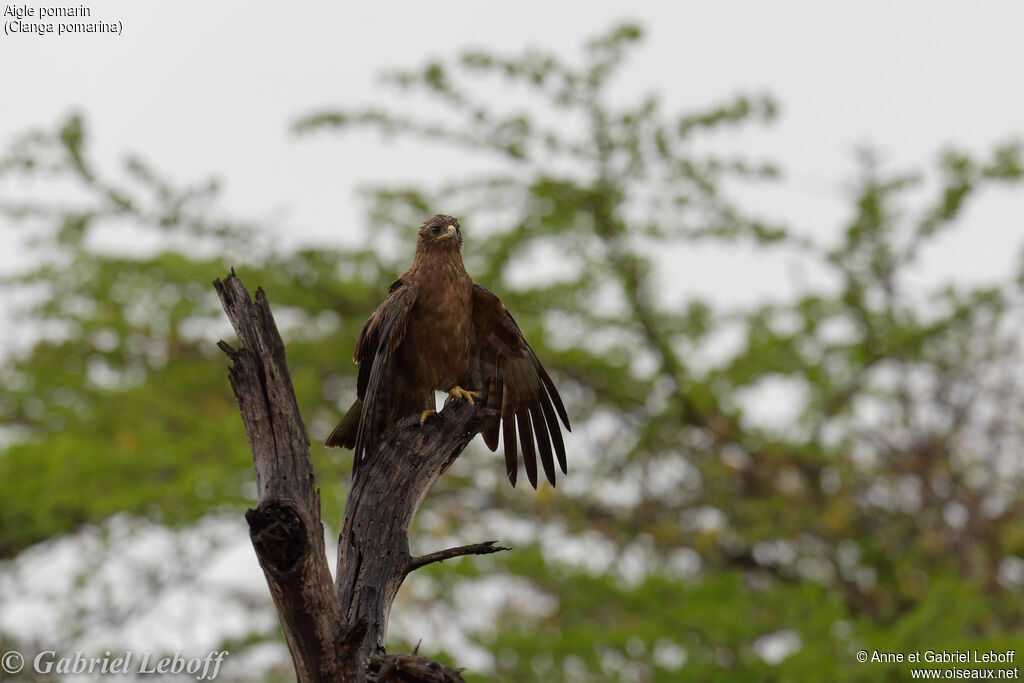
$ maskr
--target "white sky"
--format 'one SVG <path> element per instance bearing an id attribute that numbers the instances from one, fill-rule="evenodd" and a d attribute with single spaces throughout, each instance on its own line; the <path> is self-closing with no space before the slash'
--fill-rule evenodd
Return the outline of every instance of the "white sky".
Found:
<path id="1" fill-rule="evenodd" d="M 1024 88 L 1020 86 L 1024 55 L 1024 4 L 1018 0 L 966 2 L 932 0 L 740 2 L 545 2 L 311 3 L 85 0 L 97 20 L 123 21 L 124 35 L 0 36 L 0 146 L 30 126 L 52 127 L 70 109 L 85 111 L 98 159 L 109 169 L 127 152 L 135 152 L 182 183 L 215 175 L 226 180 L 225 206 L 240 216 L 281 215 L 280 238 L 287 243 L 347 241 L 365 234 L 364 217 L 353 191 L 361 183 L 399 179 L 429 179 L 439 172 L 428 148 L 413 144 L 383 145 L 374 137 L 320 135 L 298 140 L 287 130 L 294 118 L 324 105 L 354 106 L 377 98 L 373 77 L 381 68 L 411 66 L 476 45 L 509 52 L 537 44 L 573 58 L 584 40 L 621 19 L 638 19 L 649 32 L 618 85 L 622 97 L 657 89 L 670 111 L 708 104 L 739 92 L 771 92 L 783 105 L 781 120 L 769 129 L 754 129 L 737 140 L 754 155 L 772 158 L 786 170 L 788 180 L 780 189 L 749 196 L 749 203 L 812 229 L 835 229 L 845 212 L 844 183 L 853 175 L 853 149 L 862 142 L 875 144 L 900 166 L 930 162 L 942 146 L 953 143 L 982 154 L 996 142 L 1024 134 Z M 992 194 L 966 216 L 969 227 L 935 247 L 928 278 L 952 274 L 977 280 L 1007 274 L 1024 226 L 1024 192 Z M 736 300 L 786 278 L 786 264 L 771 264 L 752 251 L 702 249 L 683 255 L 675 271 L 683 291 L 715 291 L 720 298 Z M 0 222 L 0 271 L 24 257 Z"/>
<path id="2" fill-rule="evenodd" d="M 466 176 L 481 160 L 418 143 L 385 144 L 374 134 L 321 134 L 300 138 L 288 131 L 296 118 L 325 106 L 352 107 L 383 99 L 374 78 L 382 69 L 419 66 L 425 59 L 452 56 L 471 46 L 513 53 L 533 44 L 575 60 L 585 40 L 623 19 L 638 20 L 648 31 L 614 88 L 623 103 L 652 90 L 660 93 L 669 112 L 703 107 L 741 92 L 773 94 L 783 107 L 779 122 L 767 127 L 753 125 L 740 134 L 718 136 L 711 142 L 780 164 L 786 180 L 739 196 L 740 204 L 823 236 L 835 235 L 848 210 L 855 148 L 874 144 L 898 168 L 927 166 L 950 143 L 984 156 L 998 142 L 1024 135 L 1024 91 L 1019 82 L 1024 60 L 1024 3 L 1014 0 L 971 3 L 924 0 L 837 2 L 653 2 L 483 3 L 468 0 L 425 3 L 136 2 L 86 2 L 96 20 L 123 22 L 124 35 L 0 35 L 0 145 L 34 125 L 52 128 L 69 110 L 85 112 L 95 156 L 111 172 L 126 153 L 136 153 L 181 184 L 216 176 L 224 181 L 223 205 L 236 217 L 268 217 L 282 243 L 349 243 L 372 234 L 355 191 L 362 184 L 402 180 L 421 181 Z M 666 299 L 675 302 L 699 295 L 725 305 L 785 295 L 826 282 L 792 256 L 753 248 L 689 245 L 663 253 Z M 965 228 L 939 239 L 912 283 L 920 288 L 952 278 L 977 282 L 1005 279 L 1019 257 L 1024 226 L 1024 190 L 987 192 L 965 215 Z M 6 225 L 0 221 L 0 273 L 27 258 Z M 32 339 L 29 335 L 0 334 L 0 354 Z M 21 329 L 9 324 L 11 302 L 0 300 L 0 328 Z M 0 198 L 12 198 L 18 188 L 0 183 Z M 546 259 L 521 267 L 528 278 Z M 466 226 L 467 249 L 472 249 L 473 226 Z"/>
<path id="3" fill-rule="evenodd" d="M 72 107 L 86 112 L 98 158 L 110 166 L 131 150 L 183 183 L 215 175 L 226 180 L 225 206 L 241 216 L 278 216 L 282 238 L 290 242 L 350 240 L 363 233 L 364 216 L 353 191 L 361 183 L 399 178 L 429 179 L 440 172 L 423 145 L 382 145 L 376 137 L 318 135 L 299 140 L 287 130 L 293 119 L 323 105 L 356 105 L 375 99 L 374 75 L 384 67 L 410 66 L 475 45 L 511 52 L 535 44 L 575 57 L 583 41 L 620 19 L 635 18 L 649 31 L 618 86 L 623 96 L 657 89 L 671 110 L 703 105 L 742 91 L 773 93 L 784 106 L 779 123 L 766 129 L 755 128 L 737 140 L 753 154 L 777 160 L 788 173 L 785 186 L 748 197 L 747 203 L 815 230 L 834 229 L 845 212 L 844 183 L 853 175 L 853 148 L 864 142 L 878 145 L 893 162 L 908 166 L 930 161 L 942 146 L 952 142 L 978 152 L 1024 131 L 1024 89 L 1018 85 L 1024 58 L 1024 4 L 1014 0 L 971 3 L 930 0 L 891 2 L 578 2 L 284 3 L 183 1 L 151 3 L 107 0 L 87 3 L 95 20 L 123 21 L 124 35 L 1 35 L 0 142 L 33 125 L 51 126 Z M 938 268 L 981 278 L 1007 272 L 1013 255 L 1006 238 L 1021 234 L 1024 201 L 1018 196 L 993 196 L 969 216 L 971 231 L 938 247 Z M 711 281 L 726 253 L 703 250 L 683 256 L 684 289 L 716 291 L 729 300 L 785 274 L 785 269 L 766 273 L 756 253 L 728 252 L 730 282 Z M 19 257 L 0 239 L 0 269 Z"/>

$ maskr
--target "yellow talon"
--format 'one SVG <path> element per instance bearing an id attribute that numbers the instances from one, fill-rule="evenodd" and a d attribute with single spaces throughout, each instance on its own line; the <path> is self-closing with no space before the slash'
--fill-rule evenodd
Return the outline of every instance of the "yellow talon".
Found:
<path id="1" fill-rule="evenodd" d="M 432 409 L 427 409 L 429 410 L 425 410 L 421 413 L 419 421 L 421 425 L 432 415 L 436 415 L 436 411 Z"/>
<path id="2" fill-rule="evenodd" d="M 463 389 L 457 385 L 448 391 L 449 395 L 445 402 L 446 407 L 453 399 L 460 398 L 466 400 L 472 405 L 475 398 L 479 397 L 479 392 L 469 391 Z"/>

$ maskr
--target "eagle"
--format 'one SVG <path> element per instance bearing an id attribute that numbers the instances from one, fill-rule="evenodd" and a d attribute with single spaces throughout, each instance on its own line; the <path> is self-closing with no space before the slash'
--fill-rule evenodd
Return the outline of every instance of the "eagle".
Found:
<path id="1" fill-rule="evenodd" d="M 461 254 L 463 239 L 458 219 L 439 213 L 420 226 L 412 266 L 390 286 L 387 296 L 361 328 L 352 360 L 358 365 L 357 398 L 325 442 L 327 446 L 354 449 L 353 473 L 356 477 L 360 464 L 371 455 L 385 429 L 417 413 L 422 424 L 434 413 L 434 390 L 448 393 L 445 404 L 456 398 L 491 409 L 480 430 L 490 451 L 497 451 L 499 431 L 502 435 L 507 476 L 514 488 L 518 470 L 517 435 L 530 485 L 537 487 L 537 453 L 549 483 L 555 486 L 555 458 L 564 475 L 567 471 L 564 442 L 558 420 L 571 432 L 568 416 L 555 386 L 512 317 L 496 295 L 473 281 L 464 266 Z"/>

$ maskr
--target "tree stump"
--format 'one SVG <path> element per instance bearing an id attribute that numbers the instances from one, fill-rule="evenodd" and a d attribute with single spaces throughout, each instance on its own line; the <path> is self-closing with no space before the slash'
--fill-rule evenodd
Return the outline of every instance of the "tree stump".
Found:
<path id="1" fill-rule="evenodd" d="M 251 539 L 275 604 L 300 682 L 424 681 L 463 681 L 458 671 L 415 654 L 386 655 L 384 647 L 390 608 L 405 577 L 420 566 L 460 556 L 504 551 L 492 541 L 443 550 L 420 557 L 410 556 L 408 534 L 412 520 L 430 488 L 476 435 L 487 413 L 462 401 L 452 401 L 437 417 L 422 424 L 414 417 L 389 429 L 361 468 L 349 492 L 339 538 L 336 581 L 331 580 L 325 552 L 320 500 L 309 450 L 310 441 L 299 411 L 286 362 L 285 349 L 262 288 L 257 290 L 254 302 L 232 269 L 228 278 L 213 283 L 240 342 L 237 350 L 221 340 L 218 345 L 230 358 L 229 377 L 251 448 L 257 482 L 258 506 L 246 512 Z"/>

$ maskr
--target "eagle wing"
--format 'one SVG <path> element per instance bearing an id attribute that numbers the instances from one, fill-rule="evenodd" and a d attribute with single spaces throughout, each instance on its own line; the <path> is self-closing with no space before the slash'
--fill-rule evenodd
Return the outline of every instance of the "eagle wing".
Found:
<path id="1" fill-rule="evenodd" d="M 493 451 L 497 449 L 499 426 L 502 430 L 507 474 L 512 486 L 516 484 L 518 468 L 516 426 L 523 454 L 525 470 L 532 487 L 537 487 L 537 452 L 550 485 L 555 486 L 555 456 L 564 475 L 567 471 L 565 451 L 558 417 L 568 430 L 572 430 L 563 403 L 551 379 L 524 338 L 517 324 L 499 299 L 485 288 L 475 283 L 473 293 L 473 319 L 474 335 L 470 350 L 470 369 L 475 386 L 480 388 L 486 407 L 497 412 L 487 417 L 481 430 L 486 445 Z"/>
<path id="2" fill-rule="evenodd" d="M 388 296 L 365 323 L 358 338 L 353 359 L 358 365 L 357 393 L 361 406 L 354 444 L 353 471 L 357 471 L 360 463 L 366 457 L 368 448 L 373 446 L 387 426 L 388 419 L 400 397 L 395 395 L 397 380 L 393 355 L 405 337 L 408 321 L 417 296 L 417 287 L 414 283 L 398 280 L 389 287 Z M 335 445 L 328 439 L 328 445 Z"/>

